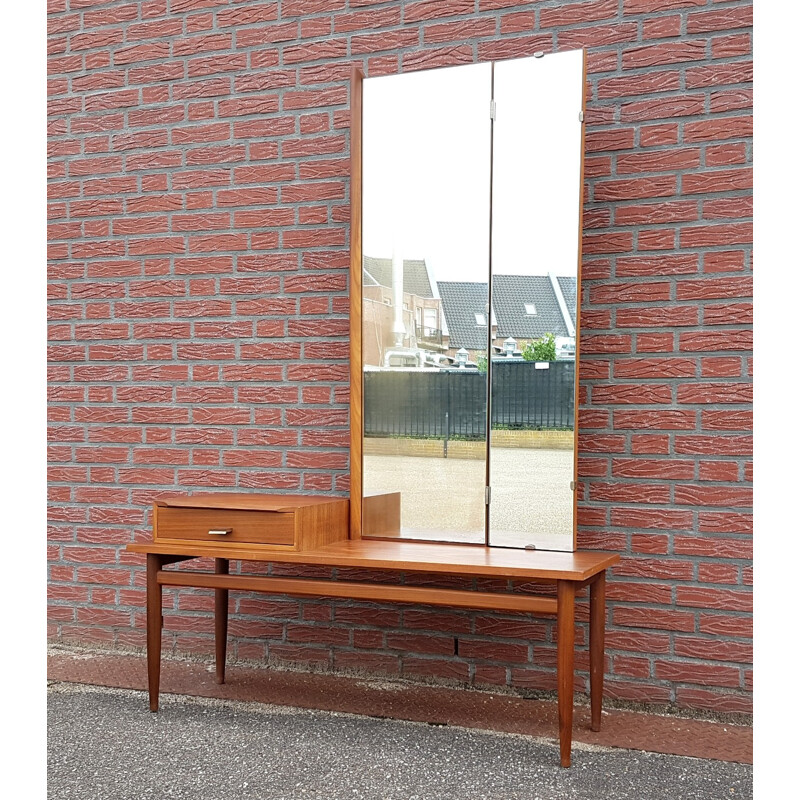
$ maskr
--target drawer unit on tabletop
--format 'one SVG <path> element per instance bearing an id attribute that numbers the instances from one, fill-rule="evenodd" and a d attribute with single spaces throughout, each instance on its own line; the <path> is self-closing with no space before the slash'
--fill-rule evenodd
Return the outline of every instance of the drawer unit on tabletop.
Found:
<path id="1" fill-rule="evenodd" d="M 162 498 L 154 503 L 153 524 L 153 541 L 157 544 L 212 547 L 233 551 L 239 549 L 284 552 L 299 552 L 315 549 L 348 538 L 349 503 L 348 499 L 331 497 L 221 493 L 205 493 L 190 496 L 179 495 Z"/>

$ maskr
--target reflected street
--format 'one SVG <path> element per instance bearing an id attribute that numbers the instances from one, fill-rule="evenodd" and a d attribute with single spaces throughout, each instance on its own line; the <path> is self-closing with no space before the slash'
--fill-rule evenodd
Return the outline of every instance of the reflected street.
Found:
<path id="1" fill-rule="evenodd" d="M 483 531 L 485 464 L 483 460 L 399 455 L 364 455 L 365 494 L 400 491 L 402 533 L 404 537 L 483 543 Z M 504 476 L 503 485 L 493 484 L 492 545 L 522 547 L 530 543 L 533 533 L 541 541 L 544 537 L 559 549 L 571 549 L 573 492 L 568 488 L 573 476 L 573 450 L 510 448 L 492 448 L 493 469 Z M 552 531 L 562 531 L 561 535 L 555 536 Z"/>

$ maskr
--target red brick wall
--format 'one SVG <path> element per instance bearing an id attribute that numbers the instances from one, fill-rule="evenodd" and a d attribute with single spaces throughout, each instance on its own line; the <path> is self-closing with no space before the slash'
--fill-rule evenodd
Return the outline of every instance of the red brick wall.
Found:
<path id="1" fill-rule="evenodd" d="M 49 573 L 51 637 L 120 647 L 143 645 L 143 561 L 124 552 L 125 542 L 148 537 L 149 504 L 161 491 L 214 488 L 346 493 L 348 456 L 348 82 L 352 62 L 370 74 L 529 55 L 538 50 L 587 48 L 588 72 L 580 430 L 580 547 L 615 549 L 624 555 L 609 585 L 608 694 L 614 698 L 724 711 L 751 710 L 751 3 L 708 0 L 589 0 L 582 2 L 299 0 L 242 3 L 234 0 L 49 0 Z M 231 621 L 232 655 L 525 688 L 554 688 L 554 627 L 548 620 L 467 612 L 240 595 Z M 210 595 L 186 590 L 167 595 L 165 644 L 181 653 L 213 651 Z"/>

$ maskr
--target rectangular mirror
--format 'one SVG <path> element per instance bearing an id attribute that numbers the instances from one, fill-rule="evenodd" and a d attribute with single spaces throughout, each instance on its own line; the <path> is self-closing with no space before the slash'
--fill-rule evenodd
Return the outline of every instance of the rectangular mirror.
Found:
<path id="1" fill-rule="evenodd" d="M 580 261 L 584 60 L 582 50 L 496 62 L 494 80 L 495 117 L 493 131 L 492 244 L 492 307 L 497 320 L 491 369 L 491 396 L 489 541 L 491 545 L 574 550 L 576 364 L 578 275 Z"/>
<path id="2" fill-rule="evenodd" d="M 354 80 L 351 289 L 352 384 L 351 389 L 351 488 L 360 501 L 351 512 L 351 535 L 568 550 L 575 549 L 575 435 L 583 137 L 584 53 L 576 52 Z"/>
<path id="3" fill-rule="evenodd" d="M 484 293 L 489 260 L 490 127 L 491 65 L 483 64 L 367 79 L 363 85 L 363 218 L 362 253 L 363 482 L 362 535 L 479 543 L 485 543 L 485 519 L 487 374 L 474 366 L 487 355 L 486 323 L 472 322 L 473 333 L 460 366 L 452 356 L 440 287 L 466 281 L 484 281 Z M 485 296 L 477 309 L 485 313 Z"/>

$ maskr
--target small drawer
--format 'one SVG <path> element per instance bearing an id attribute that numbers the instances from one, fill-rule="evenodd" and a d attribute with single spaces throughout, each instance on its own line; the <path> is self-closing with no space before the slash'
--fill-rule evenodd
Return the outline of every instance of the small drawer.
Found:
<path id="1" fill-rule="evenodd" d="M 162 506 L 157 509 L 155 540 L 166 539 L 190 540 L 196 542 L 223 544 L 230 542 L 281 545 L 293 546 L 295 542 L 295 514 L 290 512 L 260 511 L 170 507 Z"/>

